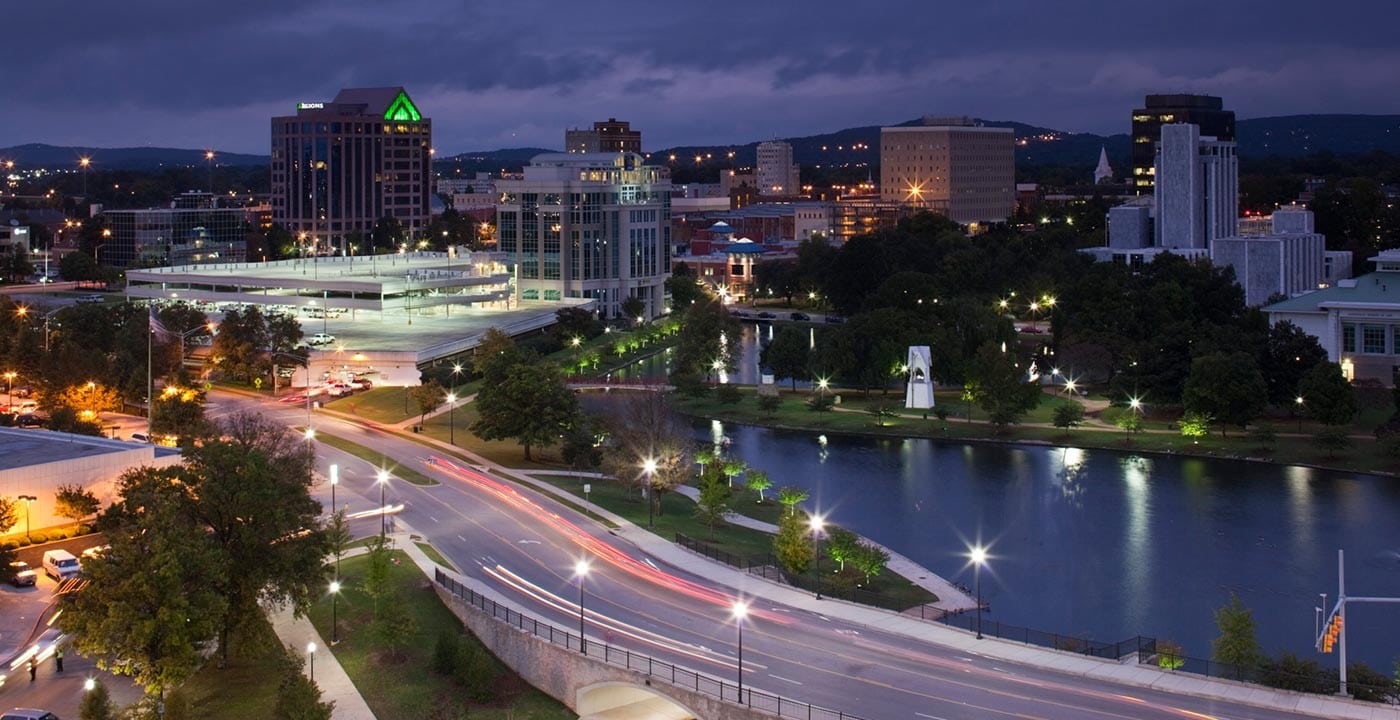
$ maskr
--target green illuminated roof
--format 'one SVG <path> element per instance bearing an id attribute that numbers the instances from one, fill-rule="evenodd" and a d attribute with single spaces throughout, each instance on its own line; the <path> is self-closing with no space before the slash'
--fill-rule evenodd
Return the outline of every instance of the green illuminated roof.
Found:
<path id="1" fill-rule="evenodd" d="M 405 91 L 401 90 L 385 112 L 384 116 L 385 120 L 394 121 L 420 121 L 422 117 L 419 111 L 409 98 Z"/>

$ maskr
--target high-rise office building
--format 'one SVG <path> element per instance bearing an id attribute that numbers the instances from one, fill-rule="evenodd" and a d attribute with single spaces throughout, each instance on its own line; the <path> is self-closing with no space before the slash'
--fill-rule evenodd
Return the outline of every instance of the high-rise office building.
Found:
<path id="1" fill-rule="evenodd" d="M 518 299 L 527 300 L 593 299 L 603 317 L 618 317 L 624 299 L 635 296 L 645 302 L 645 317 L 653 317 L 664 311 L 664 282 L 670 271 L 670 178 L 664 167 L 646 165 L 637 153 L 587 154 L 549 154 L 535 156 L 519 178 L 496 181 L 499 250 L 514 258 Z"/>
<path id="2" fill-rule="evenodd" d="M 966 117 L 953 118 L 925 117 L 920 125 L 881 128 L 881 201 L 930 209 L 964 225 L 991 222 L 1004 222 L 1013 214 L 1015 203 L 1014 133 L 1012 129 L 983 127 Z"/>
<path id="3" fill-rule="evenodd" d="M 792 196 L 800 194 L 800 168 L 794 161 L 792 146 L 786 142 L 775 140 L 759 143 L 756 150 L 757 159 L 755 176 L 760 195 Z"/>
<path id="4" fill-rule="evenodd" d="M 1155 144 L 1160 140 L 1160 130 L 1164 125 L 1186 123 L 1198 125 L 1201 135 L 1231 142 L 1235 140 L 1235 117 L 1233 111 L 1224 111 L 1222 98 L 1213 96 L 1182 94 L 1146 95 L 1144 108 L 1134 109 L 1132 117 L 1131 184 L 1139 194 L 1150 194 L 1154 185 Z"/>
<path id="5" fill-rule="evenodd" d="M 1193 124 L 1170 124 L 1161 127 L 1155 166 L 1156 185 L 1154 192 L 1156 243 L 1157 247 L 1208 249 L 1217 238 L 1235 236 L 1238 232 L 1238 161 L 1235 142 L 1203 136 L 1199 127 Z"/>
<path id="6" fill-rule="evenodd" d="M 342 89 L 331 102 L 299 102 L 296 115 L 273 117 L 271 123 L 271 198 L 273 222 L 283 224 L 295 237 L 305 233 L 311 250 L 347 254 L 352 251 L 348 238 L 369 236 L 378 220 L 387 216 L 397 218 L 410 240 L 419 237 L 429 222 L 432 149 L 431 120 L 423 116 L 402 87 Z"/>
<path id="7" fill-rule="evenodd" d="M 241 262 L 245 259 L 248 235 L 252 227 L 248 220 L 247 207 L 219 207 L 215 197 L 207 193 L 187 193 L 173 199 L 168 207 L 103 211 L 101 215 L 107 234 L 98 252 L 99 260 L 116 267 L 179 266 L 207 263 Z"/>
<path id="8" fill-rule="evenodd" d="M 630 128 L 629 121 L 619 121 L 615 118 L 610 118 L 606 121 L 593 123 L 593 129 L 571 129 L 565 131 L 565 143 L 567 152 L 571 154 L 580 153 L 614 153 L 618 152 L 641 153 L 641 132 Z"/>

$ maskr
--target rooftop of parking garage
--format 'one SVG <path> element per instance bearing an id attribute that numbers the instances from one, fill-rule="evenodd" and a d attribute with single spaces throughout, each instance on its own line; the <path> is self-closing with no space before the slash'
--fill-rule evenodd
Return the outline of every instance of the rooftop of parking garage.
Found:
<path id="1" fill-rule="evenodd" d="M 233 287 L 368 293 L 387 293 L 403 289 L 406 283 L 448 286 L 459 283 L 470 284 L 484 280 L 505 280 L 507 276 L 498 253 L 471 253 L 409 252 L 374 256 L 330 256 L 261 262 L 207 264 L 127 270 L 127 278 L 132 294 L 145 296 L 154 284 L 162 288 L 199 287 Z"/>

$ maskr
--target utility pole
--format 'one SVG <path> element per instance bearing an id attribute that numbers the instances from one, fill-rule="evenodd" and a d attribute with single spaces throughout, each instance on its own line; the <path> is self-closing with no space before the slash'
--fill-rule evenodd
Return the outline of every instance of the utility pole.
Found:
<path id="1" fill-rule="evenodd" d="M 1321 626 L 1315 645 L 1318 651 L 1331 654 L 1335 645 L 1338 651 L 1339 669 L 1339 695 L 1348 697 L 1347 678 L 1347 649 L 1345 616 L 1347 603 L 1400 603 L 1400 597 L 1347 597 L 1345 589 L 1344 566 L 1344 550 L 1338 549 L 1338 595 L 1336 603 Z"/>

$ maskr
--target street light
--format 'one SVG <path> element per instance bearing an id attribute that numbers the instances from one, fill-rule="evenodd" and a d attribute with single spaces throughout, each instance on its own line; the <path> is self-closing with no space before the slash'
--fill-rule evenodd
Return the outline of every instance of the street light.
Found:
<path id="1" fill-rule="evenodd" d="M 341 589 L 341 585 L 338 579 L 331 582 L 329 588 L 332 598 L 332 632 L 331 645 L 338 644 L 338 626 L 337 621 L 338 595 Z M 339 558 L 337 558 L 337 578 L 338 576 L 338 566 Z"/>
<path id="2" fill-rule="evenodd" d="M 455 393 L 449 393 L 446 398 L 449 405 L 450 442 L 455 446 L 455 407 L 456 397 Z"/>
<path id="3" fill-rule="evenodd" d="M 26 540 L 30 540 L 30 506 L 32 502 L 37 501 L 37 497 L 30 495 L 19 495 L 17 499 L 25 503 L 25 514 L 26 536 Z"/>
<path id="4" fill-rule="evenodd" d="M 579 560 L 575 566 L 575 576 L 578 580 L 579 596 L 579 618 L 580 640 L 580 652 L 586 655 L 584 596 L 584 581 L 589 570 L 589 563 L 585 560 Z"/>
<path id="5" fill-rule="evenodd" d="M 647 499 L 648 509 L 648 528 L 653 527 L 653 507 L 652 498 L 654 494 L 653 490 L 653 477 L 657 467 L 657 461 L 653 458 L 646 458 L 643 463 L 643 468 L 647 481 L 644 490 Z"/>
<path id="6" fill-rule="evenodd" d="M 209 170 L 209 191 L 212 197 L 214 190 L 214 165 L 215 153 L 211 149 L 205 152 L 205 157 L 208 162 Z"/>
<path id="7" fill-rule="evenodd" d="M 1295 410 L 1298 416 L 1298 432 L 1302 433 L 1302 414 L 1304 402 L 1304 398 L 1300 395 L 1295 398 Z"/>
<path id="8" fill-rule="evenodd" d="M 387 470 L 382 469 L 378 472 L 377 481 L 380 487 L 381 517 L 381 542 L 385 539 L 387 528 L 387 514 L 385 508 L 385 489 L 389 481 L 390 477 Z"/>
<path id="9" fill-rule="evenodd" d="M 743 646 L 743 622 L 747 614 L 748 608 L 748 604 L 741 601 L 735 601 L 732 607 L 732 615 L 735 620 L 738 633 L 738 657 L 737 666 L 738 688 L 738 701 L 741 705 L 745 704 L 743 700 L 743 678 L 742 674 L 743 670 L 742 664 Z"/>
<path id="10" fill-rule="evenodd" d="M 336 489 L 339 483 L 339 471 L 338 464 L 331 464 L 329 467 L 329 480 L 332 490 L 332 517 L 336 516 Z"/>
<path id="11" fill-rule="evenodd" d="M 975 588 L 977 612 L 976 639 L 982 639 L 982 602 L 980 590 L 980 572 L 987 559 L 986 549 L 979 545 L 972 548 L 970 555 L 972 563 L 974 564 L 975 580 Z"/>
<path id="12" fill-rule="evenodd" d="M 819 540 L 824 528 L 824 518 L 819 514 L 814 514 L 809 517 L 809 526 L 811 530 L 813 540 L 814 560 L 815 599 L 819 600 L 823 598 L 820 591 L 820 549 Z"/>
<path id="13" fill-rule="evenodd" d="M 7 382 L 7 407 L 13 404 L 12 399 L 12 384 L 14 379 L 18 374 L 14 371 L 4 372 L 3 376 Z"/>
<path id="14" fill-rule="evenodd" d="M 315 642 L 309 642 L 307 645 L 307 650 L 309 662 L 309 678 L 314 685 L 314 658 L 317 647 Z"/>
<path id="15" fill-rule="evenodd" d="M 91 159 L 88 157 L 81 157 L 79 163 L 83 173 L 83 195 L 86 199 L 87 191 L 87 179 L 88 169 L 91 163 Z"/>

